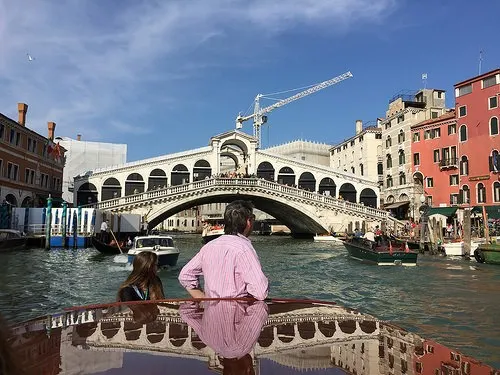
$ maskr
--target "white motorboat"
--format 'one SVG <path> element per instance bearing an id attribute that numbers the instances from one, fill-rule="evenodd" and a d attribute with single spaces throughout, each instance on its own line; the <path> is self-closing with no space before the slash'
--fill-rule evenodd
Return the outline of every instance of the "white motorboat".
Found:
<path id="1" fill-rule="evenodd" d="M 179 249 L 175 247 L 173 239 L 171 236 L 159 235 L 150 235 L 148 236 L 139 236 L 134 239 L 134 245 L 128 252 L 128 262 L 132 264 L 136 255 L 141 252 L 146 251 L 150 251 L 156 253 L 158 257 L 158 267 L 172 266 L 171 267 L 176 265 L 180 253 Z"/>
<path id="2" fill-rule="evenodd" d="M 334 242 L 340 244 L 344 242 L 339 238 L 331 235 L 315 235 L 313 238 L 315 243 L 316 242 Z"/>
<path id="3" fill-rule="evenodd" d="M 446 242 L 442 245 L 444 249 L 446 256 L 451 256 L 462 257 L 466 255 L 465 250 L 464 241 L 459 241 L 455 242 Z M 477 249 L 480 244 L 485 242 L 485 239 L 471 240 L 471 248 L 469 256 L 473 255 L 475 249 Z"/>
<path id="4" fill-rule="evenodd" d="M 212 240 L 219 237 L 224 234 L 224 224 L 223 217 L 216 217 L 214 218 L 204 218 L 203 220 L 204 222 L 202 234 L 202 242 L 206 244 L 207 243 Z"/>

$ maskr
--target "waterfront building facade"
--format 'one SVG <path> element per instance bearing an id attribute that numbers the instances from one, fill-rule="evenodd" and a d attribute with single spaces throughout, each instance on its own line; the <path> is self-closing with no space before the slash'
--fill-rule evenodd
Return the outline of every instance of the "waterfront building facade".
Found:
<path id="1" fill-rule="evenodd" d="M 62 196 L 65 201 L 73 205 L 74 201 L 74 177 L 96 168 L 101 168 L 121 165 L 126 163 L 127 155 L 127 144 L 119 144 L 82 141 L 80 133 L 75 140 L 68 137 L 57 137 L 56 139 L 66 150 L 66 164 L 65 164 L 62 182 Z M 87 198 L 93 199 L 91 194 L 90 194 Z"/>
<path id="2" fill-rule="evenodd" d="M 26 126 L 26 120 L 28 105 L 23 103 L 18 103 L 18 122 L 0 113 L 0 201 L 8 203 L 16 207 L 40 207 L 45 206 L 47 197 L 61 198 L 64 163 L 64 156 L 65 148 L 53 143 L 56 124 L 48 121 L 48 136 L 44 137 Z"/>
<path id="3" fill-rule="evenodd" d="M 330 167 L 336 171 L 351 173 L 355 175 L 366 177 L 375 181 L 380 181 L 383 174 L 382 165 L 382 138 L 381 119 L 378 119 L 375 125 L 363 127 L 361 119 L 356 121 L 355 135 L 334 146 L 329 149 L 330 155 Z"/>
<path id="4" fill-rule="evenodd" d="M 436 118 L 424 121 L 411 127 L 411 146 L 413 171 L 414 193 L 417 198 L 424 193 L 429 206 L 453 206 L 459 204 L 459 168 L 457 122 L 454 109 Z M 413 210 L 418 210 L 414 205 Z M 415 217 L 413 211 L 411 217 Z"/>
<path id="5" fill-rule="evenodd" d="M 455 107 L 457 119 L 458 143 L 460 177 L 460 203 L 466 206 L 471 205 L 492 205 L 500 203 L 500 159 L 499 155 L 500 149 L 500 136 L 499 131 L 500 109 L 499 105 L 500 97 L 500 68 L 455 84 Z"/>
<path id="6" fill-rule="evenodd" d="M 415 189 L 415 184 L 412 178 L 411 126 L 429 119 L 435 119 L 445 113 L 445 91 L 434 89 L 424 89 L 417 92 L 400 92 L 390 100 L 385 119 L 381 121 L 382 133 L 382 143 L 384 178 L 382 196 L 384 207 L 390 210 L 392 215 L 400 219 L 409 219 L 412 214 L 418 212 L 415 208 L 421 194 L 420 188 Z"/>
<path id="7" fill-rule="evenodd" d="M 326 166 L 330 166 L 330 155 L 329 150 L 331 146 L 327 144 L 309 141 L 297 140 L 284 144 L 275 146 L 265 149 L 265 151 L 293 158 L 301 161 Z"/>

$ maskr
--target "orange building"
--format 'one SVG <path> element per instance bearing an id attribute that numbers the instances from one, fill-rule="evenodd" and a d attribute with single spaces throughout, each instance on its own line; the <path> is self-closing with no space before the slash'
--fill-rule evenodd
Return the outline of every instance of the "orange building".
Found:
<path id="1" fill-rule="evenodd" d="M 411 127 L 412 146 L 412 158 L 413 176 L 415 185 L 419 187 L 419 191 L 425 195 L 427 199 L 427 203 L 432 206 L 447 205 L 457 205 L 459 201 L 459 169 L 457 125 L 455 115 L 455 111 L 452 110 L 436 118 L 424 121 Z"/>
<path id="2" fill-rule="evenodd" d="M 500 159 L 499 155 L 500 147 L 499 121 L 500 117 L 500 68 L 455 84 L 456 109 L 458 132 L 458 152 L 460 156 L 459 166 L 460 172 L 460 202 L 467 205 L 491 205 L 500 203 Z"/>
<path id="3" fill-rule="evenodd" d="M 45 137 L 26 127 L 26 117 L 28 106 L 23 103 L 18 103 L 19 117 L 16 121 L 0 113 L 0 203 L 7 202 L 16 207 L 39 207 L 44 205 L 49 194 L 55 198 L 60 198 L 62 194 L 62 180 L 64 164 L 64 149 L 53 142 L 56 124 L 48 121 L 48 137 Z"/>

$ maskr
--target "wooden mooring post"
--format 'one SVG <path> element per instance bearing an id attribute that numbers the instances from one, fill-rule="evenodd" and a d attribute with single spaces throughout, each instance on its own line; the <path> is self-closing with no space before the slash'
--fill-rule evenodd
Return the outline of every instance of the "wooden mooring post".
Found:
<path id="1" fill-rule="evenodd" d="M 463 228 L 464 250 L 464 255 L 466 258 L 470 258 L 471 252 L 471 211 L 467 209 L 465 211 L 464 209 L 463 224 Z"/>

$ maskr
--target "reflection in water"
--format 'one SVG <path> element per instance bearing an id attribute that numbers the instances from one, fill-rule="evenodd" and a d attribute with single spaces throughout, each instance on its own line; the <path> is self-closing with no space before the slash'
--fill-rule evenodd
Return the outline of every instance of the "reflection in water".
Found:
<path id="1" fill-rule="evenodd" d="M 67 312 L 32 321 L 14 327 L 15 346 L 22 356 L 23 367 L 31 374 L 106 374 L 131 373 L 131 367 L 143 369 L 144 373 L 163 373 L 183 359 L 182 371 L 189 374 L 199 372 L 199 364 L 206 363 L 209 370 L 219 373 L 273 373 L 277 366 L 282 367 L 279 373 L 295 374 L 308 370 L 325 369 L 322 373 L 377 374 L 500 374 L 490 367 L 439 344 L 359 312 L 334 305 L 284 302 L 266 304 L 262 302 L 248 303 L 232 301 L 205 301 L 197 302 L 141 303 Z M 158 359 L 162 361 L 156 372 L 151 368 Z M 198 371 L 193 370 L 193 363 L 198 366 Z"/>

